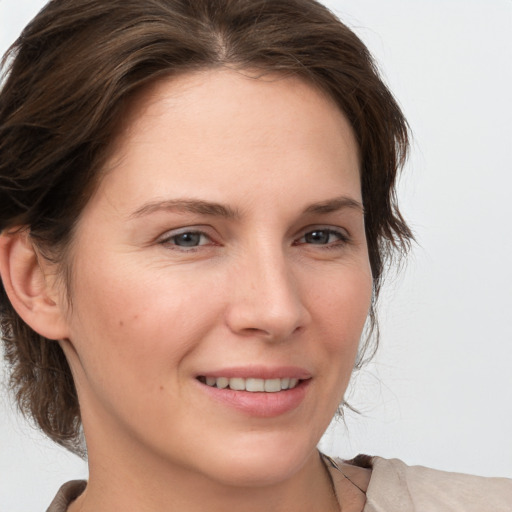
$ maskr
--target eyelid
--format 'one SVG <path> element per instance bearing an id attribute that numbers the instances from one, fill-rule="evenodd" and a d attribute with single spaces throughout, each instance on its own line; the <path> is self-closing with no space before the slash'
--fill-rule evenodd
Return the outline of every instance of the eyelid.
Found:
<path id="1" fill-rule="evenodd" d="M 210 245 L 217 245 L 213 237 L 209 231 L 205 226 L 187 226 L 169 230 L 157 238 L 156 243 L 163 245 L 167 245 L 181 251 L 187 252 L 200 247 Z M 187 233 L 198 234 L 207 238 L 210 243 L 187 247 L 185 246 L 180 246 L 171 243 L 172 239 L 179 236 Z"/>
<path id="2" fill-rule="evenodd" d="M 347 230 L 338 226 L 327 225 L 312 225 L 305 228 L 301 230 L 301 235 L 294 240 L 294 245 L 318 245 L 325 248 L 330 247 L 337 246 L 341 246 L 351 242 L 352 238 Z M 304 242 L 298 242 L 302 239 L 308 234 L 315 231 L 322 231 L 337 235 L 339 237 L 338 241 L 334 243 L 322 244 L 308 244 Z"/>
<path id="3" fill-rule="evenodd" d="M 167 230 L 156 239 L 156 243 L 162 245 L 167 245 L 186 252 L 200 247 L 212 245 L 219 245 L 214 236 L 211 232 L 212 230 L 209 226 L 193 225 Z M 292 245 L 318 245 L 325 248 L 345 245 L 353 240 L 347 229 L 338 226 L 326 225 L 311 225 L 302 229 L 298 234 L 299 236 L 295 237 Z M 198 234 L 208 239 L 208 243 L 187 247 L 171 243 L 172 239 L 186 233 Z M 312 244 L 301 241 L 306 235 L 315 231 L 321 231 L 336 235 L 339 239 L 337 241 L 324 244 Z"/>

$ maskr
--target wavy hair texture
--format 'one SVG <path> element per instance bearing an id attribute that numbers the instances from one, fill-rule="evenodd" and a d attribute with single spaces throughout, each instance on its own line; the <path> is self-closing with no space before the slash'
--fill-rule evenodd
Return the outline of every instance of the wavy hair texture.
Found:
<path id="1" fill-rule="evenodd" d="M 349 120 L 360 148 L 361 178 L 368 247 L 374 286 L 374 300 L 369 317 L 370 334 L 377 338 L 375 307 L 386 263 L 396 254 L 407 250 L 412 236 L 398 209 L 394 190 L 397 173 L 405 161 L 408 145 L 408 127 L 401 110 L 382 80 L 366 47 L 354 33 L 321 4 L 313 0 L 51 0 L 28 25 L 3 59 L 3 86 L 0 96 L 0 230 L 26 229 L 44 256 L 59 264 L 68 284 L 71 270 L 66 255 L 79 215 L 96 188 L 106 156 L 134 94 L 161 78 L 201 69 L 228 66 L 235 69 L 292 75 L 314 85 L 333 99 Z M 6 360 L 10 368 L 10 384 L 21 410 L 35 421 L 50 438 L 74 452 L 81 453 L 79 404 L 70 369 L 58 342 L 37 335 L 17 314 L 0 286 L 0 314 Z M 368 336 L 362 344 L 357 364 L 361 364 L 375 348 Z"/>

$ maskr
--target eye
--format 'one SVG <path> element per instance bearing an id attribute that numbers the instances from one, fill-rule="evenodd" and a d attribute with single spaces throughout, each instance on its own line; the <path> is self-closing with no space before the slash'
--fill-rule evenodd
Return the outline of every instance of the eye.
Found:
<path id="1" fill-rule="evenodd" d="M 297 244 L 327 245 L 339 245 L 349 241 L 348 236 L 344 232 L 333 229 L 324 228 L 320 228 L 306 232 L 301 238 L 297 240 Z"/>
<path id="2" fill-rule="evenodd" d="M 189 248 L 193 248 L 197 247 L 211 243 L 211 239 L 204 233 L 200 231 L 185 231 L 180 233 L 167 236 L 159 242 L 163 245 L 169 246 L 173 246 L 184 249 Z"/>

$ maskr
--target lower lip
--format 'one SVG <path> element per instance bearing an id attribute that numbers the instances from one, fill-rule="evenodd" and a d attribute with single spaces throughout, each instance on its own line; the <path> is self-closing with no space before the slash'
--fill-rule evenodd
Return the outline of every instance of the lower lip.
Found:
<path id="1" fill-rule="evenodd" d="M 244 413 L 251 416 L 266 418 L 276 417 L 297 409 L 304 399 L 311 380 L 311 379 L 300 381 L 295 388 L 272 393 L 268 392 L 253 392 L 232 390 L 227 388 L 223 389 L 212 387 L 197 381 L 205 393 L 215 400 Z"/>

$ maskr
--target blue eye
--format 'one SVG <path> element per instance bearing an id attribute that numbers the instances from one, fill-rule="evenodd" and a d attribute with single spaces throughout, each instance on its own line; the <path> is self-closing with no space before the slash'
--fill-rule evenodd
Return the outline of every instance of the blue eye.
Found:
<path id="1" fill-rule="evenodd" d="M 172 239 L 176 245 L 186 247 L 190 247 L 199 246 L 201 239 L 201 233 L 193 232 L 186 232 L 188 233 L 183 233 L 179 235 L 172 237 Z"/>
<path id="2" fill-rule="evenodd" d="M 341 232 L 335 230 L 329 229 L 315 229 L 304 234 L 304 236 L 299 239 L 299 243 L 311 244 L 316 245 L 332 245 L 341 242 L 348 242 L 348 237 Z"/>
<path id="3" fill-rule="evenodd" d="M 165 245 L 169 245 L 176 246 L 182 248 L 192 248 L 207 244 L 209 242 L 209 238 L 203 233 L 198 231 L 187 231 L 168 237 L 160 243 Z"/>

